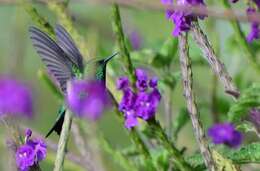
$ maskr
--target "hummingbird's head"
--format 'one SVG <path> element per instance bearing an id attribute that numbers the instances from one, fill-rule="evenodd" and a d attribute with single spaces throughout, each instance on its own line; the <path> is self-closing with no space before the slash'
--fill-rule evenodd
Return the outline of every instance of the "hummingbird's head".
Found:
<path id="1" fill-rule="evenodd" d="M 114 57 L 119 53 L 117 52 L 112 55 L 108 57 L 97 61 L 96 76 L 97 79 L 100 80 L 105 80 L 106 70 L 106 64 Z"/>

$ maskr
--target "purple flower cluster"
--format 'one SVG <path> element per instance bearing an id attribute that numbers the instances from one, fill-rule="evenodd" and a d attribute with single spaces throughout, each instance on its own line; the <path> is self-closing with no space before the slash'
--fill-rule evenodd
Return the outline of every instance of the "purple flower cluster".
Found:
<path id="1" fill-rule="evenodd" d="M 4 78 L 0 79 L 0 116 L 6 114 L 13 114 L 11 115 L 30 117 L 32 116 L 32 97 L 31 93 L 27 87 L 23 84 L 15 80 L 7 78 Z"/>
<path id="2" fill-rule="evenodd" d="M 242 142 L 242 134 L 235 129 L 234 125 L 233 125 L 230 123 L 219 123 L 221 124 L 216 124 L 212 126 L 212 127 L 208 129 L 208 135 L 211 137 L 214 144 L 224 144 L 230 147 L 235 148 L 239 146 Z"/>
<path id="3" fill-rule="evenodd" d="M 25 144 L 24 144 L 19 147 L 18 148 L 16 152 L 16 164 L 20 171 L 29 171 L 31 166 L 32 166 L 39 163 L 41 161 L 45 159 L 47 154 L 47 147 L 44 141 L 40 139 L 31 139 L 32 131 L 29 129 L 27 129 L 25 135 L 26 133 L 25 140 Z"/>
<path id="4" fill-rule="evenodd" d="M 105 109 L 111 104 L 110 101 L 109 96 L 104 84 L 102 82 L 98 81 L 75 80 L 74 80 L 73 80 L 68 87 L 67 102 L 68 105 L 71 110 L 79 117 L 84 117 L 91 120 L 96 120 L 101 117 L 102 114 Z"/>
<path id="5" fill-rule="evenodd" d="M 251 25 L 251 30 L 249 34 L 247 36 L 247 41 L 250 43 L 254 41 L 255 39 L 259 39 L 260 37 L 260 28 L 258 23 L 256 22 L 252 22 Z M 250 19 L 250 15 L 254 14 L 256 11 L 256 9 L 251 7 L 250 6 L 247 10 L 247 13 Z"/>
<path id="6" fill-rule="evenodd" d="M 247 36 L 247 42 L 251 43 L 255 40 L 260 38 L 260 28 L 259 23 L 255 22 L 251 22 L 251 26 L 249 34 Z M 260 9 L 260 0 L 253 0 L 254 4 L 255 2 L 255 7 L 251 6 L 247 8 L 247 14 L 250 20 L 250 15 L 251 15 L 257 12 L 257 9 Z M 231 2 L 235 3 L 239 1 L 237 0 L 231 0 Z"/>
<path id="7" fill-rule="evenodd" d="M 167 10 L 166 13 L 166 15 L 167 19 L 171 20 L 175 25 L 175 27 L 172 34 L 176 37 L 180 35 L 182 32 L 186 32 L 190 30 L 191 24 L 197 17 L 193 14 L 190 12 L 175 11 L 171 10 Z M 192 6 L 205 5 L 203 0 L 177 0 L 177 5 L 190 5 Z M 173 0 L 161 0 L 161 3 L 165 5 L 171 5 L 173 4 Z M 206 16 L 199 16 L 200 19 L 202 19 Z"/>
<path id="8" fill-rule="evenodd" d="M 138 118 L 140 118 L 147 121 L 148 120 L 154 117 L 161 98 L 161 95 L 157 87 L 157 78 L 155 77 L 149 79 L 147 73 L 142 69 L 136 69 L 136 72 L 135 70 L 137 80 L 136 83 L 137 92 L 134 92 L 130 85 L 128 78 L 124 76 L 119 78 L 117 82 L 117 88 L 123 92 L 123 96 L 119 106 L 119 110 L 124 113 L 125 119 L 125 127 L 129 129 L 130 129 L 135 126 L 138 125 Z"/>

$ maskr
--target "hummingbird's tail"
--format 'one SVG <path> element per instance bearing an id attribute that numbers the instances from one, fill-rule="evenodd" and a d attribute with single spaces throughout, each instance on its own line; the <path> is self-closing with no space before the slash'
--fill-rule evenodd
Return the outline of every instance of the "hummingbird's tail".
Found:
<path id="1" fill-rule="evenodd" d="M 46 138 L 54 131 L 59 135 L 60 135 L 62 128 L 62 127 L 64 120 L 66 110 L 65 110 L 63 111 L 61 112 L 63 113 L 59 113 L 59 115 L 55 122 L 53 126 L 50 130 L 45 137 Z"/>

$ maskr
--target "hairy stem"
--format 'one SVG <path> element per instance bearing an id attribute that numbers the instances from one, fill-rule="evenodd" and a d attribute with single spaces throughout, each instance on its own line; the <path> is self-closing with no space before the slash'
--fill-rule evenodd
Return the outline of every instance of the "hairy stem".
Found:
<path id="1" fill-rule="evenodd" d="M 199 118 L 199 115 L 196 103 L 194 94 L 192 88 L 193 88 L 192 77 L 191 61 L 189 56 L 189 52 L 187 38 L 187 34 L 183 35 L 179 35 L 179 53 L 182 77 L 184 93 L 184 95 L 186 99 L 187 104 L 187 108 L 189 112 L 192 123 L 193 129 L 202 155 L 204 160 L 205 164 L 210 171 L 215 171 L 216 167 L 210 150 L 206 138 L 202 125 Z"/>
<path id="2" fill-rule="evenodd" d="M 58 145 L 57 153 L 55 162 L 54 171 L 62 171 L 63 169 L 63 165 L 66 152 L 66 149 L 67 143 L 69 139 L 69 134 L 71 126 L 72 120 L 72 114 L 68 109 L 65 114 L 64 122 L 63 124 L 61 133 Z"/>
<path id="3" fill-rule="evenodd" d="M 257 62 L 257 59 L 249 45 L 243 32 L 238 21 L 236 20 L 232 21 L 230 21 L 230 23 L 235 33 L 235 37 L 240 46 L 243 50 L 245 54 L 248 59 L 249 63 L 254 67 L 255 71 L 258 71 L 256 72 L 260 73 L 260 66 Z M 231 6 L 228 0 L 222 0 L 223 6 L 227 9 L 231 9 Z"/>
<path id="4" fill-rule="evenodd" d="M 193 38 L 196 42 L 197 44 L 203 52 L 205 58 L 210 65 L 212 69 L 219 78 L 221 83 L 223 84 L 225 91 L 228 94 L 235 98 L 238 98 L 240 94 L 235 85 L 233 84 L 231 76 L 229 74 L 226 69 L 224 65 L 217 57 L 214 51 L 207 38 L 207 37 L 203 32 L 198 23 L 199 22 L 194 22 L 191 27 Z"/>
<path id="5" fill-rule="evenodd" d="M 119 8 L 117 4 L 113 4 L 112 9 L 113 21 L 112 26 L 113 24 L 113 30 L 116 36 L 118 47 L 119 45 L 119 49 L 122 54 L 124 58 L 123 58 L 125 62 L 128 72 L 129 72 L 132 83 L 134 83 L 136 78 L 135 79 L 134 68 L 130 57 L 130 53 L 128 49 L 127 48 L 125 41 L 125 36 L 124 34 L 122 25 L 121 20 Z"/>

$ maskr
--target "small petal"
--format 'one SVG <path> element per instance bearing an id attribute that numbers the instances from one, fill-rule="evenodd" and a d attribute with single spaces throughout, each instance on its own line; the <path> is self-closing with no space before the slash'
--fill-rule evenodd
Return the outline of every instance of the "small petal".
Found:
<path id="1" fill-rule="evenodd" d="M 149 82 L 149 86 L 152 88 L 156 88 L 158 83 L 158 78 L 157 77 L 153 77 Z"/>
<path id="2" fill-rule="evenodd" d="M 138 125 L 138 121 L 136 116 L 134 116 L 134 111 L 129 111 L 125 112 L 125 127 L 128 129 L 130 129 Z"/>
<path id="3" fill-rule="evenodd" d="M 120 77 L 117 81 L 117 89 L 119 90 L 123 90 L 128 88 L 129 86 L 129 79 L 125 76 Z"/>

